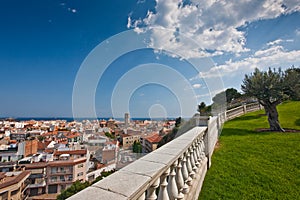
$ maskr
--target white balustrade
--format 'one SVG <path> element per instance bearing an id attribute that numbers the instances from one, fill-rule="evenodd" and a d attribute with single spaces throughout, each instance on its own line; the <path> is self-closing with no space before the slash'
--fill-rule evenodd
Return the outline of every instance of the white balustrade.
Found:
<path id="1" fill-rule="evenodd" d="M 102 180 L 87 189 L 84 190 L 68 199 L 75 200 L 80 200 L 86 198 L 85 190 L 89 192 L 99 192 L 99 198 L 112 200 L 112 199 L 155 200 L 173 200 L 190 199 L 191 194 L 195 193 L 194 189 L 199 183 L 198 177 L 204 177 L 206 174 L 197 174 L 203 172 L 202 167 L 207 168 L 207 163 L 203 161 L 205 157 L 204 135 L 207 133 L 207 127 L 196 127 L 153 152 L 134 162 Z M 97 196 L 95 193 L 91 196 Z"/>

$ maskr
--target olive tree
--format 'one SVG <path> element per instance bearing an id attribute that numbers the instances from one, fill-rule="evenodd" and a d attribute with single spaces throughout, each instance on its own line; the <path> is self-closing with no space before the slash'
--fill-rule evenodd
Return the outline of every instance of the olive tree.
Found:
<path id="1" fill-rule="evenodd" d="M 269 68 L 269 70 L 265 71 L 261 71 L 256 68 L 254 72 L 249 75 L 245 75 L 241 88 L 245 95 L 255 97 L 257 98 L 260 104 L 264 106 L 268 119 L 270 130 L 275 131 L 284 131 L 279 122 L 278 118 L 278 114 L 276 106 L 282 102 L 285 99 L 286 95 L 284 91 L 286 90 L 286 85 L 284 84 L 285 78 L 285 73 L 280 69 L 277 70 Z"/>

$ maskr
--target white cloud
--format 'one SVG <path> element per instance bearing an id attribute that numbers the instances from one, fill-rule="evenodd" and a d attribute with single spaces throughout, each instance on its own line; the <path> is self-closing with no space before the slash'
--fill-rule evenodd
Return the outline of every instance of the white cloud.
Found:
<path id="1" fill-rule="evenodd" d="M 283 47 L 281 46 L 271 46 L 270 48 L 262 50 L 259 50 L 254 53 L 254 56 L 258 58 L 261 57 L 266 57 L 276 55 L 278 53 L 283 51 Z"/>
<path id="2" fill-rule="evenodd" d="M 241 72 L 245 73 L 246 72 L 251 72 L 255 68 L 264 69 L 270 67 L 289 67 L 293 65 L 300 66 L 300 50 L 285 51 L 282 46 L 273 46 L 264 50 L 260 50 L 254 53 L 254 55 L 239 61 L 233 62 L 230 60 L 225 63 L 226 64 L 216 66 L 210 69 L 209 71 L 200 73 L 199 76 L 193 78 L 193 80 L 200 78 L 209 78 L 218 77 L 221 73 L 221 76 L 233 76 Z"/>
<path id="3" fill-rule="evenodd" d="M 127 22 L 128 20 L 127 24 L 127 28 L 130 28 L 132 23 L 131 21 L 131 17 L 129 16 L 128 15 L 128 19 Z"/>
<path id="4" fill-rule="evenodd" d="M 300 29 L 296 29 L 295 32 L 297 36 L 300 36 Z"/>
<path id="5" fill-rule="evenodd" d="M 142 4 L 146 2 L 146 0 L 138 0 L 137 3 L 138 4 Z"/>
<path id="6" fill-rule="evenodd" d="M 294 42 L 294 40 L 292 39 L 283 40 L 281 39 L 276 39 L 278 40 L 271 41 L 266 44 L 269 46 L 278 45 L 285 42 Z"/>
<path id="7" fill-rule="evenodd" d="M 201 84 L 193 84 L 193 88 L 197 89 L 201 87 Z"/>
<path id="8" fill-rule="evenodd" d="M 267 43 L 268 47 L 269 46 L 277 45 L 283 42 L 283 40 L 282 39 L 278 39 Z"/>
<path id="9" fill-rule="evenodd" d="M 283 14 L 287 14 L 296 11 L 300 11 L 300 4 L 298 0 L 272 0 L 256 1 L 224 0 L 220 1 L 214 0 L 193 0 L 188 4 L 183 4 L 184 0 L 156 0 L 156 12 L 154 13 L 149 11 L 145 18 L 136 20 L 128 19 L 128 27 L 136 28 L 141 26 L 154 27 L 160 27 L 170 31 L 174 34 L 163 34 L 162 31 L 153 31 L 153 40 L 156 42 L 155 47 L 159 47 L 163 49 L 179 50 L 187 52 L 187 57 L 196 57 L 220 55 L 225 52 L 233 53 L 237 55 L 250 50 L 245 47 L 246 41 L 245 33 L 237 29 L 249 22 L 265 19 L 273 19 Z M 187 41 L 182 40 L 182 35 L 193 39 L 197 45 L 189 43 L 184 43 Z"/>
<path id="10" fill-rule="evenodd" d="M 76 13 L 78 11 L 76 9 L 72 8 L 69 7 L 68 10 L 69 12 Z"/>

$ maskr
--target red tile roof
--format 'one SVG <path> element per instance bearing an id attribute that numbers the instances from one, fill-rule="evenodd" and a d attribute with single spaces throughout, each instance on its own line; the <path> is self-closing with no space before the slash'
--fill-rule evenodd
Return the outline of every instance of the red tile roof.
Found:
<path id="1" fill-rule="evenodd" d="M 84 154 L 84 156 L 87 152 L 87 150 L 85 149 L 83 150 L 74 150 L 60 151 L 56 151 L 54 152 L 54 156 L 65 154 L 76 155 L 80 155 Z"/>
<path id="2" fill-rule="evenodd" d="M 158 135 L 160 134 L 156 133 L 152 135 L 145 138 L 147 140 L 151 143 L 157 143 L 161 141 L 162 137 Z"/>
<path id="3" fill-rule="evenodd" d="M 65 133 L 67 134 L 63 134 L 68 138 L 73 138 L 78 137 L 81 135 L 78 133 Z"/>

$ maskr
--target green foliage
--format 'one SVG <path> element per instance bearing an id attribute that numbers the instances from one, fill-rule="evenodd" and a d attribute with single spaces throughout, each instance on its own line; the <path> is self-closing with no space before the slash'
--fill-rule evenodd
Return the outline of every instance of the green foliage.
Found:
<path id="1" fill-rule="evenodd" d="M 105 132 L 106 137 L 113 139 L 115 139 L 115 136 L 108 132 Z"/>
<path id="2" fill-rule="evenodd" d="M 182 122 L 182 118 L 180 117 L 179 117 L 175 119 L 175 127 L 179 127 L 180 126 Z"/>
<path id="3" fill-rule="evenodd" d="M 275 103 L 277 104 L 283 101 L 286 96 L 284 93 L 285 86 L 284 81 L 284 71 L 283 73 L 280 68 L 276 71 L 277 70 L 269 68 L 269 71 L 260 71 L 257 67 L 253 73 L 249 75 L 245 75 L 242 86 L 241 85 L 242 90 L 247 96 L 256 97 L 263 105 L 268 103 L 273 104 L 271 103 Z"/>
<path id="4" fill-rule="evenodd" d="M 46 138 L 44 136 L 40 135 L 38 137 L 37 135 L 37 139 L 40 141 L 42 141 Z"/>
<path id="5" fill-rule="evenodd" d="M 237 90 L 233 88 L 230 88 L 226 89 L 226 91 L 221 92 L 215 95 L 212 100 L 213 100 L 214 103 L 217 104 L 221 105 L 225 103 L 225 102 L 227 103 L 231 103 L 232 101 L 242 97 L 242 94 L 237 91 Z"/>
<path id="6" fill-rule="evenodd" d="M 268 121 L 263 111 L 259 111 L 248 114 L 225 123 L 222 133 L 219 139 L 219 146 L 215 151 L 212 158 L 212 165 L 206 176 L 199 199 L 247 199 L 251 200 L 256 199 L 300 199 L 300 193 L 299 189 L 300 181 L 300 171 L 299 156 L 300 148 L 299 144 L 300 140 L 300 132 L 296 133 L 264 132 L 257 132 L 256 129 L 268 126 Z M 286 128 L 300 130 L 300 125 L 298 122 L 300 119 L 300 100 L 293 102 L 284 102 L 278 106 L 278 110 L 282 124 Z"/>
<path id="7" fill-rule="evenodd" d="M 87 182 L 81 182 L 78 180 L 74 183 L 68 188 L 67 189 L 62 191 L 57 197 L 57 200 L 64 200 L 68 198 L 82 190 L 97 182 L 101 180 L 105 177 L 106 177 L 115 172 L 115 170 L 110 170 L 112 171 L 105 171 L 101 172 L 101 175 L 94 180 L 91 185 L 90 183 L 86 181 Z"/>
<path id="8" fill-rule="evenodd" d="M 68 189 L 62 191 L 60 195 L 57 196 L 57 200 L 64 200 L 68 198 L 82 190 L 91 185 L 90 184 L 89 182 L 85 182 L 81 183 L 78 179 L 76 182 L 71 185 Z"/>
<path id="9" fill-rule="evenodd" d="M 199 115 L 206 116 L 210 116 L 211 114 L 211 105 L 209 106 L 205 106 L 207 105 L 203 102 L 201 102 L 198 106 L 198 107 L 197 111 L 201 114 Z"/>
<path id="10" fill-rule="evenodd" d="M 237 99 L 241 97 L 242 96 L 241 93 L 239 93 L 236 89 L 232 88 L 229 88 L 225 91 L 226 95 L 226 101 L 227 103 L 231 103 L 232 101 Z"/>
<path id="11" fill-rule="evenodd" d="M 300 68 L 296 68 L 292 67 L 292 68 L 286 70 L 285 73 L 284 83 L 285 85 L 285 91 L 286 95 L 288 95 L 291 100 L 300 100 Z"/>
<path id="12" fill-rule="evenodd" d="M 114 170 L 110 170 L 112 171 L 105 171 L 101 172 L 101 175 L 96 178 L 92 183 L 92 184 L 96 183 L 106 177 L 110 175 L 116 171 Z"/>
<path id="13" fill-rule="evenodd" d="M 177 127 L 175 126 L 172 130 L 172 132 L 164 136 L 158 144 L 158 147 L 160 147 L 174 139 L 178 131 L 179 127 Z"/>
<path id="14" fill-rule="evenodd" d="M 180 117 L 179 117 L 175 119 L 175 126 L 172 130 L 172 132 L 164 136 L 158 144 L 158 147 L 160 147 L 174 139 L 180 127 L 184 122 L 184 120 Z"/>
<path id="15" fill-rule="evenodd" d="M 136 153 L 142 153 L 142 146 L 140 142 L 138 141 L 134 141 L 133 146 L 133 152 Z"/>
<path id="16" fill-rule="evenodd" d="M 202 112 L 200 111 L 206 107 L 206 106 L 205 102 L 201 102 L 198 106 L 198 112 Z"/>
<path id="17" fill-rule="evenodd" d="M 268 121 L 270 126 L 270 130 L 279 131 L 285 131 L 281 127 L 278 118 L 278 114 L 276 106 L 289 97 L 287 90 L 294 87 L 286 83 L 286 80 L 293 80 L 290 78 L 286 78 L 287 71 L 284 72 L 279 68 L 277 72 L 274 68 L 273 71 L 270 67 L 268 71 L 261 71 L 256 68 L 254 72 L 249 75 L 245 75 L 242 86 L 242 90 L 244 91 L 245 95 L 255 97 L 258 99 L 259 103 L 263 105 L 265 109 L 268 116 Z"/>

